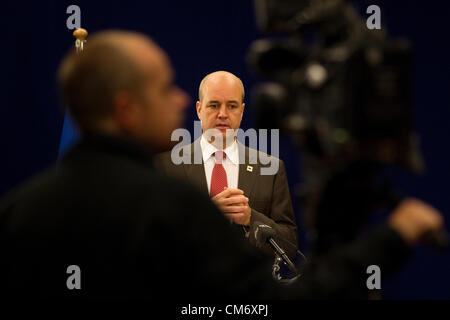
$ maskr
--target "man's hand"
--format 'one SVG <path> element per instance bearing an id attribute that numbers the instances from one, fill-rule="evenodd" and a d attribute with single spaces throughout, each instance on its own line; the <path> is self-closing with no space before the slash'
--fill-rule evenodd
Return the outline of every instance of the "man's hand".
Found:
<path id="1" fill-rule="evenodd" d="M 410 198 L 401 202 L 399 206 L 394 211 L 389 218 L 388 224 L 400 234 L 408 244 L 413 245 L 420 241 L 426 233 L 431 233 L 439 231 L 443 226 L 443 219 L 441 215 L 437 210 L 425 203 L 416 199 Z"/>
<path id="2" fill-rule="evenodd" d="M 248 198 L 244 196 L 244 192 L 240 189 L 226 188 L 222 192 L 213 197 L 212 200 L 228 219 L 237 224 L 246 226 L 250 226 L 251 210 L 248 204 Z"/>

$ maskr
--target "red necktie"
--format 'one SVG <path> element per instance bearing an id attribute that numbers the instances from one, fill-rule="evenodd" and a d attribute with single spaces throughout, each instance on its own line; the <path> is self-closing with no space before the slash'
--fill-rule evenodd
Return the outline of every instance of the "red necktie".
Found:
<path id="1" fill-rule="evenodd" d="M 212 171 L 211 180 L 210 193 L 210 197 L 213 197 L 223 191 L 225 187 L 228 187 L 227 178 L 226 172 L 222 164 L 222 159 L 226 156 L 224 152 L 222 151 L 218 151 L 214 153 L 215 157 L 215 165 Z"/>

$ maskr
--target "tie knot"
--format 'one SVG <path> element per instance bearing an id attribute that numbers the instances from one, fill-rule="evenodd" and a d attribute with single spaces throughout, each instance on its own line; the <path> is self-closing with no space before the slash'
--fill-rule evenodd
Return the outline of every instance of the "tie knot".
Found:
<path id="1" fill-rule="evenodd" d="M 214 155 L 215 155 L 215 162 L 219 164 L 221 164 L 224 158 L 226 158 L 226 154 L 222 151 L 216 151 Z"/>

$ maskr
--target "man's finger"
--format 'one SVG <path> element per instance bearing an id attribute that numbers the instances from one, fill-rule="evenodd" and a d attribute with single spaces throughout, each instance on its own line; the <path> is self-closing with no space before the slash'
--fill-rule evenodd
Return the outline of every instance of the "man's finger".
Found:
<path id="1" fill-rule="evenodd" d="M 223 206 L 219 208 L 221 209 L 221 211 L 225 213 L 242 213 L 246 210 L 247 206 Z"/>
<path id="2" fill-rule="evenodd" d="M 233 196 L 235 197 L 225 198 L 214 198 L 212 199 L 215 204 L 220 207 L 222 206 L 237 205 L 248 205 L 248 201 L 250 200 L 244 196 Z"/>
<path id="3" fill-rule="evenodd" d="M 223 198 L 227 198 L 234 195 L 243 195 L 244 193 L 242 190 L 238 189 L 230 188 L 226 188 L 226 189 L 218 194 L 212 198 L 213 201 L 219 199 Z"/>
<path id="4" fill-rule="evenodd" d="M 242 195 L 238 195 L 240 196 L 232 196 L 227 198 L 221 199 L 220 198 L 220 203 L 224 205 L 243 204 L 248 204 L 249 199 L 246 197 Z"/>
<path id="5" fill-rule="evenodd" d="M 235 195 L 242 195 L 245 193 L 242 190 L 234 188 L 226 188 L 225 190 L 220 193 L 221 195 L 222 193 L 225 197 L 229 197 Z"/>

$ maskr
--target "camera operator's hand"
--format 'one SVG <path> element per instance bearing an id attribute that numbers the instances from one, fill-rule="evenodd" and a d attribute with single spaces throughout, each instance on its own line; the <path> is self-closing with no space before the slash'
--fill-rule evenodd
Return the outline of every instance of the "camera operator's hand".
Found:
<path id="1" fill-rule="evenodd" d="M 413 245 L 420 241 L 427 234 L 438 232 L 443 228 L 443 219 L 440 213 L 436 209 L 421 201 L 413 198 L 410 198 L 402 201 L 389 217 L 388 222 L 389 226 L 396 230 L 408 244 Z"/>

